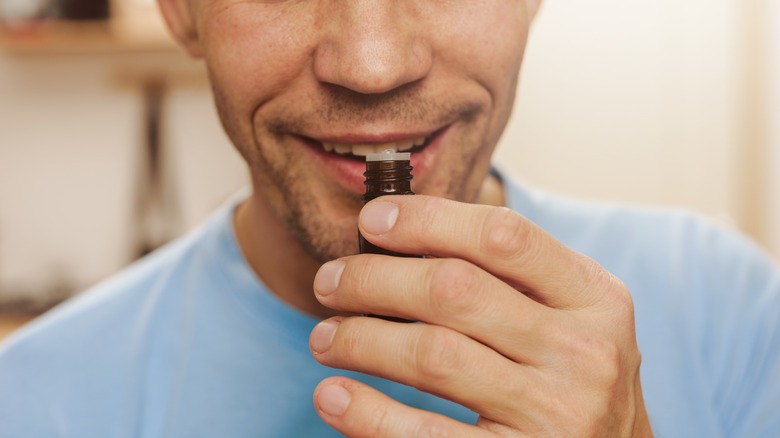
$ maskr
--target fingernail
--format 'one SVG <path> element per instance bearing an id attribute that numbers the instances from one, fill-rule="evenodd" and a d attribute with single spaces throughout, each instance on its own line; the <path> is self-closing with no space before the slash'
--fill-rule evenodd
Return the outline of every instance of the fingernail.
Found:
<path id="1" fill-rule="evenodd" d="M 362 210 L 360 216 L 360 222 L 364 231 L 373 234 L 383 234 L 389 231 L 394 225 L 397 219 L 399 211 L 395 203 L 378 201 L 367 204 Z"/>
<path id="2" fill-rule="evenodd" d="M 351 394 L 346 389 L 338 385 L 333 384 L 322 387 L 320 390 L 318 399 L 320 407 L 324 413 L 333 416 L 341 416 L 346 410 L 351 400 Z"/>
<path id="3" fill-rule="evenodd" d="M 334 261 L 328 262 L 321 266 L 315 277 L 314 284 L 314 288 L 317 293 L 324 296 L 329 295 L 335 291 L 339 285 L 341 277 L 346 265 L 346 262 L 341 260 L 336 260 Z"/>
<path id="4" fill-rule="evenodd" d="M 322 353 L 328 350 L 332 343 L 334 336 L 339 324 L 337 321 L 331 320 L 327 320 L 319 323 L 313 330 L 310 339 L 310 345 L 313 352 L 318 353 Z"/>

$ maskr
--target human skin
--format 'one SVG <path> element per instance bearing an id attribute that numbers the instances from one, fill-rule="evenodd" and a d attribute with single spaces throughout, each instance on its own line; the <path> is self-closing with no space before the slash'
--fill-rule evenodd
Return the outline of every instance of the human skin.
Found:
<path id="1" fill-rule="evenodd" d="M 301 311 L 327 318 L 313 330 L 310 341 L 314 358 L 326 365 L 382 376 L 453 400 L 481 414 L 477 425 L 466 425 L 433 413 L 411 409 L 355 381 L 342 378 L 325 379 L 314 393 L 315 408 L 326 422 L 347 436 L 401 436 L 505 434 L 567 436 L 625 436 L 650 434 L 639 378 L 640 353 L 636 344 L 630 294 L 622 284 L 593 261 L 571 251 L 519 215 L 501 207 L 501 189 L 488 174 L 491 155 L 510 114 L 529 26 L 538 4 L 532 0 L 276 0 L 158 0 L 174 36 L 193 56 L 205 59 L 223 128 L 249 165 L 254 191 L 234 217 L 240 247 L 255 272 L 276 295 Z M 323 151 L 322 143 L 375 144 L 426 137 L 429 145 L 413 156 L 415 197 L 384 197 L 361 208 L 361 163 Z M 366 238 L 390 250 L 435 256 L 424 260 L 355 254 L 358 225 Z M 407 325 L 347 314 L 388 314 L 427 323 Z"/>

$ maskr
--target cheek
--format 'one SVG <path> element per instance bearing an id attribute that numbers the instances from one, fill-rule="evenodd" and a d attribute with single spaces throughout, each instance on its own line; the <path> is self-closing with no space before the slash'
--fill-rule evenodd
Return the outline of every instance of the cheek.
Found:
<path id="1" fill-rule="evenodd" d="M 493 107 L 492 116 L 489 122 L 487 144 L 496 143 L 509 117 L 514 100 L 519 73 L 523 58 L 527 40 L 530 21 L 523 0 L 512 1 L 494 0 L 488 3 L 498 6 L 491 8 L 486 4 L 482 5 L 490 12 L 479 15 L 479 22 L 472 22 L 473 30 L 467 39 L 462 40 L 466 51 L 471 62 L 465 65 L 472 66 L 471 77 L 482 85 L 490 95 Z"/>
<path id="2" fill-rule="evenodd" d="M 288 19 L 289 12 L 263 11 L 263 6 L 250 3 L 240 3 L 212 16 L 202 26 L 205 57 L 212 83 L 231 104 L 232 108 L 239 111 L 250 111 L 273 97 L 276 92 L 285 88 L 299 76 L 309 62 L 311 50 L 306 42 L 307 36 L 304 30 L 309 26 L 300 19 Z"/>
<path id="3" fill-rule="evenodd" d="M 449 46 L 452 53 L 458 53 L 458 63 L 461 69 L 468 65 L 468 75 L 497 92 L 509 86 L 512 77 L 516 76 L 519 70 L 527 39 L 530 20 L 524 0 L 474 0 L 469 3 L 470 11 L 458 10 L 457 15 L 449 18 L 453 24 L 444 37 L 439 40 L 443 51 Z"/>

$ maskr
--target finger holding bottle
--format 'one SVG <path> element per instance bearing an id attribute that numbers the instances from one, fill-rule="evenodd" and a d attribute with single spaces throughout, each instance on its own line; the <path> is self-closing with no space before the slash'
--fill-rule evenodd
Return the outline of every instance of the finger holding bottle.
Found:
<path id="1" fill-rule="evenodd" d="M 467 260 L 533 296 L 537 300 L 551 307 L 569 309 L 587 307 L 604 297 L 605 287 L 619 295 L 628 295 L 619 281 L 593 261 L 571 250 L 521 215 L 507 208 L 461 203 L 441 198 L 418 195 L 413 197 L 383 197 L 367 204 L 361 213 L 359 222 L 360 232 L 378 246 L 398 252 L 438 257 L 449 257 Z"/>
<path id="2" fill-rule="evenodd" d="M 435 258 L 418 260 L 365 255 L 350 257 L 323 266 L 314 284 L 320 302 L 337 310 L 394 315 L 429 323 L 407 325 L 362 318 L 348 318 L 323 322 L 312 334 L 312 349 L 320 363 L 386 377 L 456 401 L 481 414 L 479 425 L 492 429 L 506 428 L 526 432 L 544 430 L 576 435 L 587 431 L 622 435 L 649 429 L 639 384 L 639 352 L 635 342 L 631 297 L 623 284 L 590 259 L 572 251 L 527 220 L 507 210 L 418 196 L 385 198 L 369 203 L 360 216 L 360 231 L 375 244 L 399 252 L 431 255 Z M 327 349 L 316 344 L 326 338 Z"/>

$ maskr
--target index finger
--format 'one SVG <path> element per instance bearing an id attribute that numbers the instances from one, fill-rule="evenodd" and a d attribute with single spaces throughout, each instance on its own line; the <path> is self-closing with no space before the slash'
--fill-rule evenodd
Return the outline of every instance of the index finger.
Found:
<path id="1" fill-rule="evenodd" d="M 599 299 L 597 292 L 605 282 L 616 283 L 615 279 L 594 261 L 568 248 L 525 217 L 507 208 L 463 203 L 435 197 L 418 195 L 414 196 L 385 196 L 368 203 L 361 212 L 359 220 L 360 231 L 366 239 L 383 248 L 403 253 L 460 258 L 477 265 L 549 306 L 559 308 L 577 308 L 589 306 Z"/>

